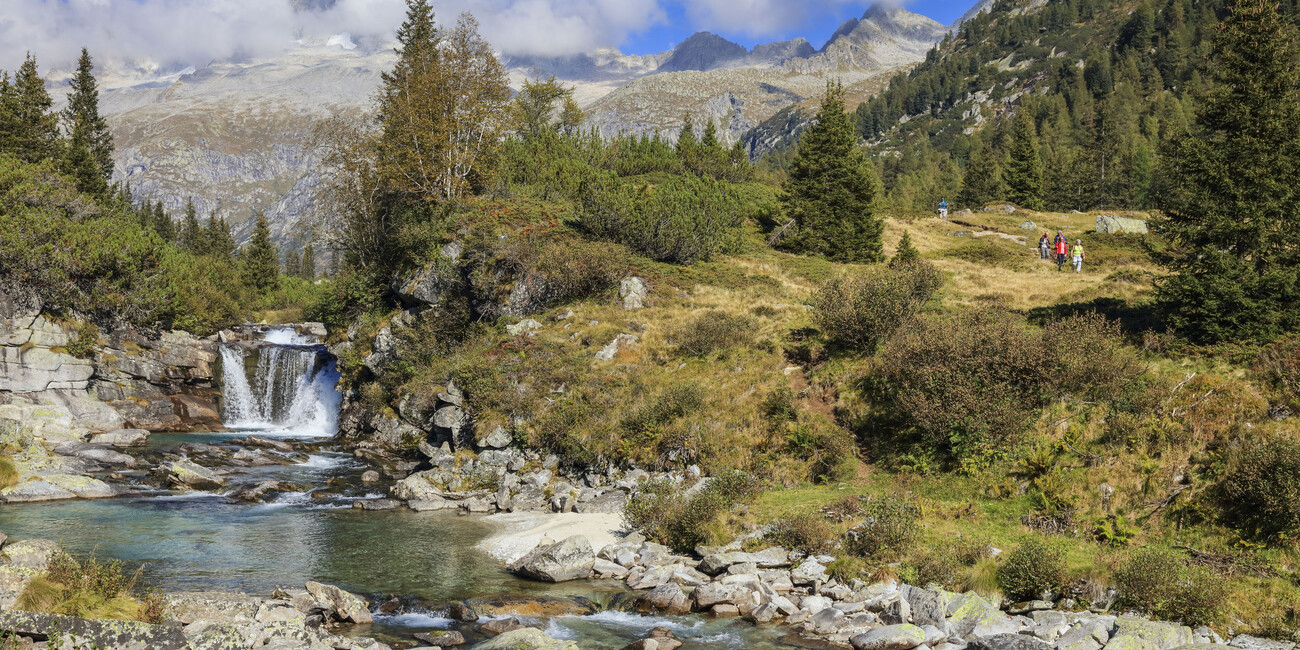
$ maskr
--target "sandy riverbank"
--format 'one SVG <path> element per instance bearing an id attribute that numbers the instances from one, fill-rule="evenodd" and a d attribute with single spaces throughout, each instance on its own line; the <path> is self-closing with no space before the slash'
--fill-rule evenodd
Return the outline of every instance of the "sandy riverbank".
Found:
<path id="1" fill-rule="evenodd" d="M 621 515 L 609 513 L 551 513 L 521 512 L 490 515 L 485 520 L 499 526 L 501 530 L 478 543 L 476 547 L 502 562 L 510 562 L 528 553 L 544 539 L 558 541 L 573 535 L 582 535 L 588 539 L 594 550 L 598 550 L 621 539 L 624 526 Z"/>

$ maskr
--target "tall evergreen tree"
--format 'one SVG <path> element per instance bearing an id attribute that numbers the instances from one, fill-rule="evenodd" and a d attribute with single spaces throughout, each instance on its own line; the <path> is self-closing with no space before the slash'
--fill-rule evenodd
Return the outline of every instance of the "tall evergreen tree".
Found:
<path id="1" fill-rule="evenodd" d="M 293 250 L 290 250 L 285 253 L 283 263 L 283 274 L 289 277 L 299 277 L 301 270 L 301 262 L 299 253 Z"/>
<path id="2" fill-rule="evenodd" d="M 962 179 L 961 189 L 956 199 L 957 205 L 967 209 L 977 210 L 1003 197 L 1005 190 L 1002 180 L 1002 174 L 998 164 L 996 155 L 990 146 L 985 145 L 981 150 L 972 156 L 971 161 Z"/>
<path id="3" fill-rule="evenodd" d="M 9 152 L 28 162 L 38 162 L 42 160 L 55 158 L 59 150 L 58 115 L 52 111 L 53 102 L 38 71 L 35 58 L 28 54 L 9 87 L 4 103 L 8 108 L 10 127 L 8 133 L 0 134 L 4 141 L 4 150 Z"/>
<path id="4" fill-rule="evenodd" d="M 1203 72 L 1215 82 L 1198 99 L 1198 111 L 1193 132 L 1173 138 L 1163 152 L 1161 163 L 1167 187 L 1161 194 L 1164 212 L 1154 225 L 1167 241 L 1167 250 L 1156 252 L 1155 259 L 1173 273 L 1158 285 L 1158 295 L 1172 325 L 1192 340 L 1215 341 L 1231 338 L 1268 339 L 1300 326 L 1300 71 L 1297 65 L 1296 27 L 1279 15 L 1273 0 L 1235 0 L 1215 39 L 1212 62 Z"/>
<path id="5" fill-rule="evenodd" d="M 680 131 L 676 147 L 679 156 L 685 158 L 692 154 L 698 142 L 696 135 L 692 116 L 688 113 L 683 116 L 683 125 Z"/>
<path id="6" fill-rule="evenodd" d="M 1008 159 L 1002 171 L 1002 175 L 1006 188 L 1006 198 L 1020 207 L 1036 210 L 1043 209 L 1043 168 L 1039 155 L 1034 120 L 1027 107 L 1022 106 L 1012 124 L 1008 149 Z"/>
<path id="7" fill-rule="evenodd" d="M 176 241 L 176 230 L 174 222 L 171 216 L 166 210 L 161 200 L 153 202 L 152 217 L 152 222 L 154 230 L 165 240 L 171 242 Z"/>
<path id="8" fill-rule="evenodd" d="M 256 220 L 252 237 L 242 250 L 240 258 L 243 266 L 243 276 L 245 285 L 263 294 L 277 286 L 279 281 L 279 257 L 274 244 L 271 240 L 269 226 L 261 210 L 256 213 Z"/>
<path id="9" fill-rule="evenodd" d="M 700 143 L 703 148 L 710 150 L 721 149 L 721 144 L 718 135 L 716 122 L 711 117 L 706 124 Z"/>
<path id="10" fill-rule="evenodd" d="M 192 197 L 187 199 L 184 218 L 178 236 L 178 243 L 184 248 L 192 252 L 197 252 L 202 246 L 203 231 L 197 217 L 197 211 Z"/>
<path id="11" fill-rule="evenodd" d="M 64 124 L 69 136 L 69 148 L 76 155 L 88 155 L 93 164 L 92 168 L 105 183 L 111 177 L 113 169 L 113 140 L 106 121 L 100 114 L 98 105 L 99 93 L 93 71 L 93 62 L 87 50 L 83 47 L 78 63 L 78 68 L 71 80 L 67 106 L 62 113 Z"/>
<path id="12" fill-rule="evenodd" d="M 874 203 L 879 192 L 875 169 L 858 146 L 852 120 L 845 110 L 843 85 L 839 80 L 829 82 L 815 124 L 803 134 L 783 190 L 782 200 L 787 214 L 795 220 L 799 230 L 795 236 L 787 239 L 789 247 L 805 252 L 823 255 L 832 260 L 846 262 L 876 262 L 882 259 L 883 221 L 874 215 Z"/>
<path id="13" fill-rule="evenodd" d="M 214 211 L 210 216 L 205 229 L 205 244 L 202 254 L 210 255 L 219 259 L 226 260 L 234 259 L 235 243 L 228 224 L 224 218 L 217 215 Z"/>
<path id="14" fill-rule="evenodd" d="M 302 278 L 308 280 L 314 280 L 316 276 L 316 265 L 313 244 L 308 242 L 303 249 L 300 262 L 300 267 L 297 275 Z"/>

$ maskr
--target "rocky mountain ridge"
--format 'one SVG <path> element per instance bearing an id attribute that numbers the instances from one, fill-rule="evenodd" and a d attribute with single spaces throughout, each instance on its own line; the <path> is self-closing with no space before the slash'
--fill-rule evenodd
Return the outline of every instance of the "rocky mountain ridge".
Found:
<path id="1" fill-rule="evenodd" d="M 247 239 L 256 209 L 267 213 L 275 240 L 297 246 L 314 237 L 313 191 L 318 182 L 312 132 L 319 120 L 335 114 L 361 114 L 368 111 L 381 74 L 396 58 L 390 46 L 337 37 L 301 41 L 279 57 L 220 62 L 141 80 L 146 64 L 133 64 L 101 79 L 102 105 L 118 146 L 115 179 L 129 181 L 137 198 L 160 200 L 177 215 L 192 196 L 202 217 L 218 211 L 234 226 L 237 240 Z M 727 141 L 734 141 L 784 107 L 819 95 L 830 75 L 854 84 L 919 61 L 949 28 L 900 8 L 872 7 L 861 17 L 846 21 L 819 51 L 804 38 L 759 45 L 751 50 L 708 32 L 700 32 L 667 51 L 649 55 L 625 55 L 614 49 L 564 57 L 502 57 L 514 88 L 525 79 L 552 76 L 574 88 L 575 98 L 588 113 L 588 125 L 609 136 L 622 132 L 676 136 L 684 113 L 693 113 L 698 124 L 711 118 L 719 123 Z"/>

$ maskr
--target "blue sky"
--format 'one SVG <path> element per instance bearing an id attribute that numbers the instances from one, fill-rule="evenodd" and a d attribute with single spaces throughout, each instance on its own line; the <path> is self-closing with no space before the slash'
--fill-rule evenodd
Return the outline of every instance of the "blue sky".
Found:
<path id="1" fill-rule="evenodd" d="M 698 31 L 710 31 L 750 48 L 756 45 L 803 36 L 815 47 L 820 48 L 838 26 L 848 19 L 859 17 L 874 3 L 869 1 L 845 2 L 839 5 L 822 6 L 818 3 L 802 3 L 797 0 L 785 0 L 781 3 L 813 5 L 801 24 L 793 24 L 777 32 L 755 35 L 722 26 L 709 26 L 709 19 L 689 18 L 684 4 L 665 3 L 664 10 L 667 14 L 666 24 L 657 25 L 643 32 L 630 34 L 619 49 L 628 54 L 649 54 L 664 51 Z M 974 5 L 975 0 L 956 2 L 949 0 L 916 0 L 903 5 L 910 11 L 927 16 L 945 25 L 952 23 Z"/>

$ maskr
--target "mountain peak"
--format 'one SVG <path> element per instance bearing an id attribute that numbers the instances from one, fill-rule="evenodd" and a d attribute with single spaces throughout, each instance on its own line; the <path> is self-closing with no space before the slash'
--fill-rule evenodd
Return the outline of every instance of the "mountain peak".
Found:
<path id="1" fill-rule="evenodd" d="M 659 71 L 710 70 L 744 58 L 750 53 L 745 47 L 706 31 L 696 33 L 684 40 L 672 50 L 671 55 L 659 66 Z"/>

